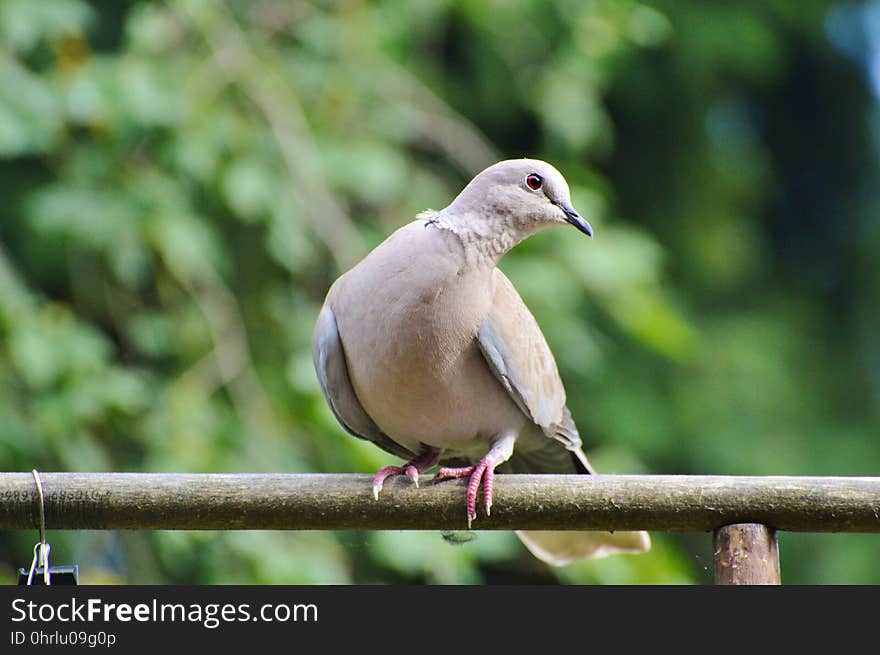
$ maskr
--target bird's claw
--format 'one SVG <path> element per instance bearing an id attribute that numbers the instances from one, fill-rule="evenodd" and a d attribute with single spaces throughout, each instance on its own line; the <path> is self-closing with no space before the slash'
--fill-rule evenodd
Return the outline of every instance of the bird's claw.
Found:
<path id="1" fill-rule="evenodd" d="M 411 464 L 410 464 L 405 467 L 404 472 L 406 475 L 413 483 L 416 488 L 419 488 L 419 471 L 417 467 Z"/>
<path id="2" fill-rule="evenodd" d="M 490 516 L 493 496 L 494 466 L 488 458 L 483 458 L 476 465 L 457 468 L 441 467 L 435 476 L 435 480 L 439 480 L 468 477 L 466 496 L 466 516 L 469 530 L 477 515 L 476 507 L 477 499 L 477 494 L 482 484 L 483 491 L 483 500 L 486 516 Z M 418 489 L 420 476 L 424 469 L 436 462 L 437 457 L 436 452 L 428 452 L 402 466 L 387 466 L 380 469 L 373 478 L 373 497 L 377 501 L 386 479 L 394 475 L 406 475 Z"/>
<path id="3" fill-rule="evenodd" d="M 378 501 L 380 492 L 383 488 L 385 479 L 394 475 L 405 475 L 412 481 L 417 489 L 419 486 L 420 472 L 418 467 L 413 464 L 407 464 L 404 466 L 386 466 L 379 470 L 374 477 L 373 484 L 373 495 L 375 500 Z"/>
<path id="4" fill-rule="evenodd" d="M 469 477 L 466 494 L 466 511 L 469 530 L 476 517 L 476 501 L 477 493 L 482 483 L 483 489 L 483 499 L 486 515 L 490 516 L 492 503 L 494 475 L 494 469 L 486 460 L 482 460 L 475 465 L 457 468 L 441 468 L 436 475 L 435 479 L 439 480 Z"/>
<path id="5" fill-rule="evenodd" d="M 374 477 L 373 484 L 373 495 L 375 500 L 378 501 L 380 493 L 384 485 L 384 481 L 391 476 L 404 473 L 404 467 L 394 466 L 386 466 L 379 470 Z"/>

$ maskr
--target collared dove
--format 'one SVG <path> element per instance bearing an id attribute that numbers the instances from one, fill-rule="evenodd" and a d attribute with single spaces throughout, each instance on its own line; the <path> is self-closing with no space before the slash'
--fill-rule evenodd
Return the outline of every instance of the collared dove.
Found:
<path id="1" fill-rule="evenodd" d="M 552 165 L 538 160 L 520 159 L 499 162 L 479 173 L 443 211 L 425 211 L 390 236 L 330 287 L 313 334 L 313 357 L 320 385 L 332 412 L 348 432 L 406 460 L 406 465 L 382 467 L 373 480 L 376 499 L 386 477 L 405 474 L 417 485 L 421 473 L 438 463 L 457 466 L 440 468 L 435 479 L 467 477 L 466 510 L 468 525 L 475 519 L 479 487 L 487 516 L 490 512 L 495 468 L 512 472 L 593 473 L 567 405 L 565 391 L 552 354 L 537 323 L 508 278 L 495 265 L 517 243 L 545 227 L 568 223 L 592 238 L 592 228 L 572 207 L 567 182 Z M 518 531 L 518 536 L 537 558 L 554 565 L 621 552 L 643 552 L 651 546 L 646 532 Z"/>

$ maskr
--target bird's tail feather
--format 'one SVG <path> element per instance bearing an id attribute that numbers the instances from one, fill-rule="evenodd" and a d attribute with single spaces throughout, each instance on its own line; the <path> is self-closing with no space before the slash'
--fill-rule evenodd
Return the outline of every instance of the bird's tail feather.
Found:
<path id="1" fill-rule="evenodd" d="M 650 538 L 647 532 L 641 531 L 602 532 L 596 531 L 583 532 L 575 531 L 517 531 L 516 534 L 529 551 L 537 558 L 552 566 L 560 566 L 584 559 L 600 558 L 615 554 L 626 553 L 641 553 L 650 550 Z"/>
<path id="2" fill-rule="evenodd" d="M 584 559 L 600 558 L 615 554 L 630 553 L 643 553 L 650 549 L 651 544 L 649 534 L 643 531 L 620 531 L 616 532 L 596 531 L 518 531 L 517 535 L 529 551 L 539 559 L 551 565 L 560 566 Z M 507 470 L 517 473 L 544 472 L 591 474 L 595 472 L 581 448 L 581 441 L 570 415 L 566 408 L 563 423 L 557 426 L 557 440 L 543 438 L 543 447 L 516 454 L 507 464 Z M 561 442 L 566 448 L 558 447 Z"/>

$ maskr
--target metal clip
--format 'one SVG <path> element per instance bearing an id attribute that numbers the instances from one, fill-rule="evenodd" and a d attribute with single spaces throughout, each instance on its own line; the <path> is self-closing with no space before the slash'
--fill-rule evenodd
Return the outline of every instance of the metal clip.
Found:
<path id="1" fill-rule="evenodd" d="M 51 583 L 51 579 L 49 559 L 50 546 L 46 540 L 45 500 L 43 488 L 39 473 L 35 468 L 32 472 L 37 487 L 39 506 L 39 536 L 40 540 L 34 547 L 34 556 L 28 574 L 27 585 L 32 585 L 34 575 L 38 567 L 43 567 L 43 577 L 44 585 L 49 586 Z"/>

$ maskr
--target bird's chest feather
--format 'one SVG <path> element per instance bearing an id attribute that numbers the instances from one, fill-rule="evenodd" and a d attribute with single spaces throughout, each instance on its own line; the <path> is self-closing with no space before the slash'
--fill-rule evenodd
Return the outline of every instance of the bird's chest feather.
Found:
<path id="1" fill-rule="evenodd" d="M 346 289 L 346 293 L 357 293 L 370 299 L 369 303 L 339 303 L 344 309 L 337 317 L 354 389 L 366 411 L 387 435 L 416 449 L 419 442 L 444 447 L 469 440 L 487 431 L 487 424 L 507 423 L 507 414 L 519 420 L 518 411 L 490 370 L 479 348 L 476 337 L 480 325 L 488 314 L 491 303 L 491 287 L 487 278 L 455 274 L 441 279 L 424 279 L 418 270 L 401 271 L 410 276 L 408 285 L 394 283 L 393 277 L 369 285 Z M 482 408 L 486 402 L 505 414 L 504 420 L 488 415 Z"/>
<path id="2" fill-rule="evenodd" d="M 432 386 L 442 385 L 456 374 L 457 369 L 464 364 L 463 360 L 475 346 L 475 340 L 479 326 L 488 314 L 490 300 L 488 292 L 467 281 L 452 280 L 412 287 L 380 304 L 376 304 L 362 319 L 372 326 L 368 357 L 374 365 L 382 367 L 386 384 L 417 386 L 425 385 Z"/>

